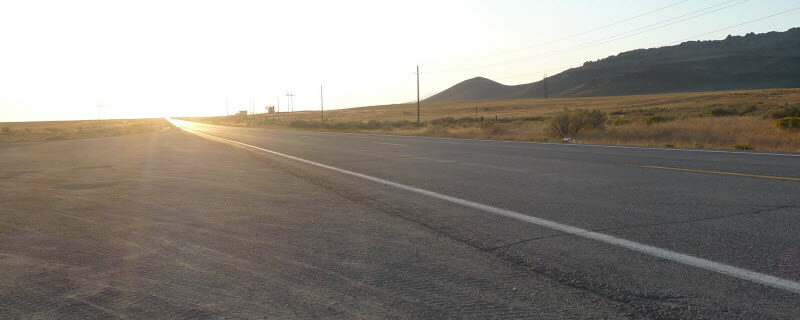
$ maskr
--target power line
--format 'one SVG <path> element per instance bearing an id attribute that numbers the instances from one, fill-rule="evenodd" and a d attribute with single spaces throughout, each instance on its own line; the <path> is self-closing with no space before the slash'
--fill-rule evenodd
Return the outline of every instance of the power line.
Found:
<path id="1" fill-rule="evenodd" d="M 750 1 L 751 0 L 745 0 L 733 4 L 696 15 L 690 16 L 691 14 L 687 14 L 643 27 L 635 29 L 619 35 L 605 38 L 579 46 L 562 49 L 561 51 L 569 51 L 569 50 L 586 48 L 598 45 L 623 39 L 651 31 L 659 29 L 682 22 L 697 18 L 703 16 L 725 9 L 735 6 L 737 6 Z M 672 21 L 689 15 L 690 17 L 680 20 Z M 700 10 L 701 11 L 720 5 L 719 4 L 714 6 L 705 8 Z M 724 2 L 723 4 L 732 2 L 737 0 Z M 636 33 L 635 31 L 647 29 Z M 673 21 L 666 24 L 662 23 Z M 653 27 L 653 28 L 646 29 L 646 28 Z"/>
<path id="2" fill-rule="evenodd" d="M 751 0 L 730 0 L 707 7 L 649 25 L 631 30 L 604 38 L 580 44 L 576 46 L 556 50 L 528 57 L 511 59 L 479 66 L 463 68 L 458 68 L 446 70 L 430 71 L 432 73 L 439 73 L 481 69 L 502 65 L 518 63 L 520 62 L 542 57 L 548 57 L 565 53 L 575 49 L 582 49 L 627 38 L 632 36 L 666 27 L 677 23 L 686 21 L 710 14 L 718 11 L 742 4 Z M 741 1 L 721 8 L 719 7 L 737 1 Z M 677 20 L 688 16 L 691 16 L 681 20 Z M 710 11 L 706 10 L 717 8 Z"/>
<path id="3" fill-rule="evenodd" d="M 569 39 L 587 34 L 601 30 L 626 22 L 670 8 L 689 1 L 691 0 L 682 0 L 665 6 L 617 21 L 600 27 L 569 35 L 556 39 L 538 43 L 530 46 L 508 50 L 488 55 L 479 56 L 476 58 L 484 58 L 494 56 L 503 55 L 514 52 L 535 48 Z"/>
<path id="4" fill-rule="evenodd" d="M 766 16 L 745 22 L 719 29 L 713 31 L 700 34 L 687 38 L 675 42 L 669 43 L 672 44 L 681 43 L 688 40 L 722 31 L 730 29 L 755 22 L 756 22 L 787 13 L 794 11 L 800 10 L 800 7 L 796 7 L 791 9 L 777 13 Z"/>
<path id="5" fill-rule="evenodd" d="M 666 45 L 670 45 L 679 44 L 685 41 L 722 31 L 730 29 L 771 18 L 777 16 L 800 10 L 800 7 L 796 7 L 787 10 L 765 16 L 761 17 L 751 20 L 726 27 L 703 33 L 666 44 Z M 543 84 L 545 92 L 545 97 L 548 97 L 547 88 L 547 77 L 545 74 L 545 79 L 543 80 Z M 528 75 L 532 75 L 537 73 L 525 73 Z M 526 74 L 519 74 L 515 76 L 521 76 Z"/>

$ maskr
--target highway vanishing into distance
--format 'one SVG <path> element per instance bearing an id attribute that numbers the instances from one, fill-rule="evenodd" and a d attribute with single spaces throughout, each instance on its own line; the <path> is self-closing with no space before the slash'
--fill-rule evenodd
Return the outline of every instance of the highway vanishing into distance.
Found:
<path id="1" fill-rule="evenodd" d="M 800 306 L 800 154 L 553 144 L 228 127 L 171 120 L 180 130 L 113 138 L 0 145 L 0 313 L 13 317 L 207 317 L 258 318 L 262 317 L 393 318 L 425 317 L 566 318 L 798 318 Z"/>

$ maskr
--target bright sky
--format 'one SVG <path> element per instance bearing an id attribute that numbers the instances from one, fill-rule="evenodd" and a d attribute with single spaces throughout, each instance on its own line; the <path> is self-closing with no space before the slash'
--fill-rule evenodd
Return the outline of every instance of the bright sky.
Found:
<path id="1" fill-rule="evenodd" d="M 0 0 L 0 121 L 96 119 L 101 109 L 103 118 L 212 115 L 225 115 L 227 99 L 231 114 L 254 101 L 257 113 L 280 98 L 280 110 L 286 110 L 286 91 L 294 90 L 295 110 L 318 109 L 320 85 L 324 86 L 326 109 L 408 102 L 416 99 L 415 66 L 420 64 L 422 96 L 431 95 L 467 78 L 482 76 L 507 84 L 529 83 L 575 66 L 627 50 L 663 46 L 687 39 L 721 39 L 730 34 L 738 35 L 752 32 L 782 31 L 798 25 L 800 10 L 722 31 L 709 32 L 798 7 L 800 1 L 758 0 L 658 0 L 486 1 L 482 0 L 330 1 L 80 1 Z M 661 9 L 633 19 L 628 18 Z"/>

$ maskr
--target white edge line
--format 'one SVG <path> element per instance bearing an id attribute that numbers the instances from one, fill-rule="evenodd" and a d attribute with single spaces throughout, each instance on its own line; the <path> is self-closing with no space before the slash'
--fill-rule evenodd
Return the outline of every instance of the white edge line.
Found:
<path id="1" fill-rule="evenodd" d="M 800 157 L 800 154 L 794 153 L 780 153 L 741 151 L 723 150 L 693 149 L 632 146 L 612 145 L 584 144 L 569 144 L 554 142 L 523 141 L 513 140 L 479 139 L 460 138 L 450 137 L 437 137 L 427 136 L 409 135 L 349 132 L 318 131 L 306 130 L 282 129 L 261 127 L 258 129 L 264 129 L 278 131 L 285 131 L 302 132 L 316 134 L 360 135 L 367 135 L 387 137 L 417 138 L 464 141 L 467 142 L 496 142 L 507 143 L 532 144 L 551 145 L 569 147 L 586 147 L 607 148 L 669 151 L 697 152 L 704 153 L 718 153 L 752 155 L 780 156 L 795 157 Z M 233 127 L 236 128 L 246 128 L 244 127 Z"/>
<path id="2" fill-rule="evenodd" d="M 800 282 L 785 279 L 709 260 L 616 237 L 606 234 L 592 231 L 524 214 L 434 192 L 427 190 L 323 164 L 240 142 L 215 136 L 185 128 L 175 124 L 184 131 L 217 140 L 254 149 L 323 168 L 404 190 L 487 212 L 501 216 L 537 225 L 569 234 L 624 248 L 655 257 L 753 282 L 774 288 L 800 294 Z"/>

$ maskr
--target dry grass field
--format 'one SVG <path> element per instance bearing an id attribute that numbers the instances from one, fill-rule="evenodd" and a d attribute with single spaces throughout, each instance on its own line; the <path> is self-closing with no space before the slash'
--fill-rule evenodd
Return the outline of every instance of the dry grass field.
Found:
<path id="1" fill-rule="evenodd" d="M 52 121 L 32 122 L 0 122 L 0 142 L 25 142 L 92 138 L 133 134 L 170 129 L 171 124 L 161 117 L 154 119 L 109 120 Z"/>
<path id="2" fill-rule="evenodd" d="M 601 128 L 585 129 L 570 137 L 582 143 L 693 148 L 737 149 L 800 152 L 800 130 L 787 130 L 776 127 L 776 119 L 800 112 L 800 89 L 768 89 L 604 97 L 471 101 L 448 103 L 422 103 L 421 125 L 408 122 L 416 121 L 416 104 L 385 105 L 325 111 L 326 123 L 320 126 L 318 110 L 272 115 L 257 115 L 244 118 L 229 117 L 185 118 L 192 121 L 235 126 L 266 126 L 316 130 L 382 133 L 485 139 L 538 141 L 562 141 L 563 137 L 550 131 L 550 118 L 566 109 L 598 110 L 605 114 L 605 123 Z"/>

